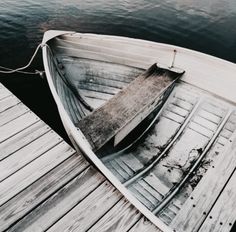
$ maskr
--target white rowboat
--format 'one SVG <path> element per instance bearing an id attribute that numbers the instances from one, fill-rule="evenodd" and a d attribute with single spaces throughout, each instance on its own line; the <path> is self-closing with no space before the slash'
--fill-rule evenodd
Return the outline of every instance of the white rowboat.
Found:
<path id="1" fill-rule="evenodd" d="M 128 200 L 153 223 L 164 231 L 201 231 L 213 209 L 216 217 L 222 214 L 222 210 L 214 210 L 227 183 L 233 174 L 236 164 L 232 165 L 235 156 L 233 143 L 236 135 L 236 115 L 235 111 L 236 95 L 236 65 L 221 59 L 180 47 L 124 37 L 77 33 L 62 31 L 47 31 L 43 39 L 43 59 L 47 79 L 65 129 L 74 146 L 84 154 Z M 224 223 L 232 225 L 234 221 L 228 222 L 233 209 L 224 211 Z M 218 228 L 218 221 L 208 222 L 209 229 Z M 228 226 L 224 231 L 229 231 L 232 226 Z"/>

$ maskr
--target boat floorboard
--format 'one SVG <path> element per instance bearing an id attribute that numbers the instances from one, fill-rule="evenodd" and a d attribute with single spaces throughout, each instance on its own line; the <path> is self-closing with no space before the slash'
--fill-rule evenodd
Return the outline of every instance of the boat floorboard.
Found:
<path id="1" fill-rule="evenodd" d="M 178 214 L 171 223 L 171 227 L 176 229 L 178 231 L 226 231 L 230 231 L 231 227 L 233 224 L 236 216 L 234 199 L 236 194 L 234 183 L 235 178 L 236 148 L 236 132 L 234 132 L 227 144 L 227 148 L 224 150 L 216 164 L 212 165 L 211 167 L 203 177 L 181 209 Z"/>
<path id="2" fill-rule="evenodd" d="M 150 130 L 148 135 L 144 137 L 136 144 L 135 148 L 129 149 L 124 149 L 122 152 L 108 155 L 102 159 L 104 163 L 119 180 L 132 192 L 134 196 L 155 214 L 165 223 L 177 231 L 199 231 L 203 222 L 207 220 L 207 216 L 210 212 L 211 208 L 215 208 L 214 212 L 216 221 L 219 215 L 224 214 L 220 217 L 223 224 L 233 225 L 235 216 L 230 216 L 234 212 L 234 208 L 228 205 L 228 209 L 225 208 L 221 210 L 218 200 L 222 202 L 228 198 L 229 202 L 234 201 L 233 191 L 233 187 L 227 182 L 235 168 L 235 155 L 233 151 L 234 143 L 236 136 L 236 118 L 235 107 L 227 102 L 223 102 L 207 93 L 184 84 L 180 82 L 175 88 L 170 95 L 161 112 L 159 118 Z M 188 173 L 193 164 L 200 158 L 202 154 L 202 159 L 191 175 L 181 188 L 165 205 L 160 208 L 166 197 L 172 190 L 184 177 L 183 173 Z M 208 228 L 204 231 L 211 231 L 212 228 L 216 229 L 213 223 L 209 220 L 203 228 Z M 131 168 L 134 162 L 140 164 L 136 170 Z M 182 117 L 182 120 L 176 120 L 177 116 Z M 228 225 L 228 230 L 224 227 L 225 232 L 231 229 Z M 217 165 L 218 159 L 221 159 L 220 163 Z"/>
<path id="3" fill-rule="evenodd" d="M 105 178 L 105 177 L 86 161 L 82 155 L 77 153 L 31 111 L 25 106 L 2 85 L 0 83 L 0 106 L 1 110 L 0 117 L 0 148 L 1 152 L 0 161 L 1 176 L 0 185 L 0 231 L 71 231 L 130 231 L 145 231 L 146 225 L 143 221 L 147 221 L 141 213 L 123 197 L 121 193 L 114 188 Z M 152 231 L 161 231 L 156 227 L 150 223 Z M 9 112 L 14 112 L 13 108 L 17 109 L 14 115 Z"/>

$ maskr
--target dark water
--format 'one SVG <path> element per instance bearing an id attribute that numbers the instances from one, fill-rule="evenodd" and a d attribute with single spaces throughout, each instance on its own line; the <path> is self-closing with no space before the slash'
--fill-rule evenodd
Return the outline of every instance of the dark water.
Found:
<path id="1" fill-rule="evenodd" d="M 44 31 L 49 29 L 66 30 L 125 36 L 172 44 L 196 50 L 216 56 L 236 63 L 236 0 L 99 0 L 95 1 L 91 0 L 42 0 L 38 3 L 34 0 L 1 0 L 0 9 L 0 65 L 8 67 L 17 67 L 25 65 L 31 56 L 35 48 L 41 41 Z M 27 105 L 56 131 L 65 136 L 56 108 L 48 88 L 46 81 L 41 79 L 37 76 L 17 74 L 5 75 L 0 74 L 0 81 L 9 88 Z M 37 57 L 30 70 L 38 69 L 43 70 L 41 54 Z"/>

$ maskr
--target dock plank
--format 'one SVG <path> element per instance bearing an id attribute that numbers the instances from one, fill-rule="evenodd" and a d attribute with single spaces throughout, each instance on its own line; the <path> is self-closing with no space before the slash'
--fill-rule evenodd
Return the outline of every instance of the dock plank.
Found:
<path id="1" fill-rule="evenodd" d="M 90 232 L 108 232 L 112 231 L 115 232 L 124 231 L 128 231 L 142 216 L 142 214 L 126 200 L 123 198 L 110 210 L 97 222 L 87 231 Z"/>
<path id="2" fill-rule="evenodd" d="M 119 192 L 112 186 L 106 181 L 106 182 L 101 185 L 68 213 L 59 221 L 55 224 L 48 230 L 49 232 L 56 231 L 64 231 L 62 232 L 71 231 L 85 231 L 88 229 L 100 218 L 112 207 L 120 200 L 121 196 Z"/>
<path id="3" fill-rule="evenodd" d="M 62 138 L 58 137 L 59 138 L 55 139 L 55 134 L 52 130 L 47 132 L 47 133 L 33 141 L 31 143 L 19 150 L 9 157 L 1 162 L 0 163 L 0 182 L 4 179 L 11 175 L 29 163 L 33 161 L 55 146 L 62 141 Z"/>
<path id="4" fill-rule="evenodd" d="M 33 124 L 40 120 L 36 115 L 29 111 L 25 114 L 11 121 L 11 123 L 8 123 L 2 126 L 1 129 L 0 138 L 0 142 L 2 142 L 7 139 L 23 130 Z"/>
<path id="5" fill-rule="evenodd" d="M 20 100 L 15 97 L 14 95 L 11 95 L 5 98 L 0 100 L 0 113 L 4 112 L 5 110 L 9 109 L 14 106 L 18 104 L 19 102 L 20 104 Z"/>
<path id="6" fill-rule="evenodd" d="M 49 126 L 47 126 L 44 122 L 40 121 L 37 122 L 26 128 L 0 144 L 0 151 L 1 149 L 0 156 L 0 161 L 9 156 L 18 150 L 27 145 L 39 137 L 46 133 L 50 130 Z"/>
<path id="7" fill-rule="evenodd" d="M 134 225 L 142 215 L 139 211 L 124 198 L 122 194 L 113 187 L 100 172 L 88 163 L 81 153 L 74 150 L 66 143 L 31 111 L 25 106 L 13 95 L 11 93 L 0 100 L 0 120 L 1 130 L 0 137 L 0 207 L 0 231 L 41 231 L 50 230 L 62 231 L 74 229 L 82 231 L 86 229 L 99 228 L 104 228 L 107 223 L 116 231 L 120 231 L 121 227 L 126 231 Z M 0 92 L 5 88 L 0 83 Z M 116 208 L 122 209 L 117 215 Z M 109 223 L 111 216 L 114 219 Z M 99 226 L 95 226 L 99 221 Z"/>
<path id="8" fill-rule="evenodd" d="M 0 95 L 0 100 L 5 98 L 11 95 L 12 94 L 9 90 L 5 88 L 1 88 Z"/>
<path id="9" fill-rule="evenodd" d="M 26 106 L 21 103 L 18 104 L 11 108 L 1 113 L 0 114 L 0 126 L 1 126 L 18 117 L 24 114 L 30 110 L 26 107 Z"/>
<path id="10" fill-rule="evenodd" d="M 115 136 L 114 143 L 117 144 L 131 131 L 145 118 L 164 100 L 161 97 L 165 89 L 172 84 L 175 79 L 181 75 L 179 74 L 159 68 L 154 64 L 143 74 L 139 76 L 104 105 L 97 109 L 91 114 L 80 121 L 77 126 L 84 133 L 94 150 L 96 150 L 103 146 L 106 142 Z"/>
<path id="11" fill-rule="evenodd" d="M 220 158 L 214 168 L 209 169 L 200 182 L 196 187 L 177 215 L 174 219 L 171 224 L 171 228 L 176 229 L 176 231 L 189 231 L 191 228 L 191 231 L 198 231 L 198 230 L 205 219 L 211 208 L 223 189 L 225 184 L 228 180 L 233 172 L 235 168 L 236 158 L 236 132 L 234 132 L 227 147 L 221 155 Z"/>
<path id="12" fill-rule="evenodd" d="M 160 230 L 156 227 L 149 221 L 145 218 L 144 217 L 142 218 L 133 226 L 131 230 L 128 231 L 131 232 L 140 232 L 138 231 L 143 232 L 161 232 L 161 230 Z"/>
<path id="13" fill-rule="evenodd" d="M 230 179 L 223 191 L 217 200 L 217 201 L 209 213 L 206 220 L 204 222 L 199 231 L 200 232 L 210 231 L 219 232 L 228 232 L 231 230 L 235 220 L 236 214 L 236 184 L 235 186 L 236 180 L 236 173 L 235 170 L 233 175 Z"/>
<path id="14" fill-rule="evenodd" d="M 61 142 L 55 147 L 50 150 L 43 155 L 39 157 L 36 161 L 31 163 L 8 178 L 0 183 L 0 205 L 4 204 L 7 201 L 38 179 L 62 162 L 71 155 L 76 152 L 64 142 Z"/>
<path id="15" fill-rule="evenodd" d="M 26 226 L 24 221 L 19 220 L 30 212 L 38 206 L 59 189 L 69 182 L 70 180 L 74 178 L 81 173 L 84 169 L 88 168 L 89 164 L 82 156 L 73 155 L 47 173 L 38 180 L 36 181 L 0 207 L 1 214 L 0 219 L 0 230 L 4 230 L 15 224 L 18 220 L 17 227 L 22 223 L 22 227 Z"/>
<path id="16" fill-rule="evenodd" d="M 54 224 L 68 212 L 78 204 L 92 192 L 100 185 L 105 181 L 105 178 L 92 167 L 90 166 L 72 180 L 49 198 L 38 207 L 25 217 L 18 223 L 12 227 L 9 231 L 23 231 L 28 232 L 39 230 L 44 231 L 50 228 Z"/>

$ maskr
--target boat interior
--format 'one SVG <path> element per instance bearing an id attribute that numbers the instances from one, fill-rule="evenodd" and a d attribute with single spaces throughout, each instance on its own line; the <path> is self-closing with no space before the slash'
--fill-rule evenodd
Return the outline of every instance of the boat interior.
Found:
<path id="1" fill-rule="evenodd" d="M 119 139 L 115 128 L 112 134 L 101 143 L 92 147 L 94 151 L 108 169 L 137 199 L 166 224 L 173 228 L 184 229 L 198 221 L 198 229 L 205 220 L 209 220 L 209 212 L 217 200 L 222 198 L 220 193 L 235 169 L 235 165 L 232 161 L 231 153 L 232 149 L 231 145 L 236 133 L 236 113 L 234 104 L 221 98 L 217 95 L 185 82 L 180 77 L 165 88 L 168 92 L 163 99 L 163 92 L 158 96 L 161 103 L 156 105 L 128 129 L 123 129 L 126 124 L 120 126 L 124 132 Z M 64 107 L 74 125 L 83 131 L 90 142 L 90 135 L 86 135 L 86 131 L 94 131 L 96 127 L 103 126 L 105 119 L 105 124 L 110 125 L 118 118 L 124 119 L 129 117 L 121 110 L 114 111 L 113 117 L 108 120 L 100 109 L 112 109 L 107 107 L 116 97 L 116 102 L 121 100 L 119 93 L 126 91 L 124 101 L 128 110 L 137 104 L 129 100 L 128 95 L 135 96 L 134 92 L 138 92 L 135 80 L 143 76 L 154 63 L 147 65 L 132 64 L 131 60 L 128 65 L 122 62 L 122 52 L 117 49 L 112 62 L 104 54 L 112 51 L 111 44 L 105 44 L 109 47 L 88 53 L 90 46 L 95 49 L 95 41 L 92 45 L 85 41 L 79 45 L 72 39 L 68 42 L 62 37 L 49 41 L 50 53 L 51 73 L 54 73 L 53 78 L 54 85 Z M 107 132 L 102 132 L 100 127 L 95 137 L 106 137 Z M 96 122 L 90 130 L 89 118 Z M 134 110 L 131 115 L 144 114 Z M 148 85 L 146 80 L 142 84 L 143 88 Z M 154 66 L 165 71 L 170 69 L 159 68 L 158 64 Z M 139 104 L 138 102 L 137 109 L 144 109 Z M 137 91 L 130 90 L 134 85 Z M 123 59 L 132 59 L 123 55 Z M 217 212 L 212 217 L 217 219 Z M 149 96 L 149 100 L 153 100 L 153 96 Z M 69 42 L 71 47 L 67 48 Z M 150 88 L 145 90 L 151 92 Z M 120 59 L 115 59 L 115 55 Z M 204 209 L 203 205 L 207 205 Z"/>

